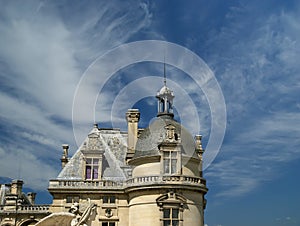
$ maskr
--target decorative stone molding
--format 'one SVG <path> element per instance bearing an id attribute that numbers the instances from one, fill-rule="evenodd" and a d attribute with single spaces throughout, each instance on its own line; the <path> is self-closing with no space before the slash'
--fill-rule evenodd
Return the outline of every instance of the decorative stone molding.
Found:
<path id="1" fill-rule="evenodd" d="M 139 121 L 140 117 L 140 113 L 138 109 L 129 109 L 126 113 L 126 119 L 129 124 L 129 122 L 132 123 L 137 123 Z"/>

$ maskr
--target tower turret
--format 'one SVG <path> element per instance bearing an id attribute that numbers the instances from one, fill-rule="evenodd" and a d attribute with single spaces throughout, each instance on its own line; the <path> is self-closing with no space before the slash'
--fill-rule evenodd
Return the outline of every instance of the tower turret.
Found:
<path id="1" fill-rule="evenodd" d="M 173 91 L 167 87 L 166 83 L 166 79 L 165 64 L 164 67 L 164 84 L 163 86 L 157 94 L 156 97 L 158 100 L 158 112 L 157 116 L 167 115 L 172 117 L 172 118 L 174 117 L 173 110 L 173 100 L 175 96 L 174 95 Z"/>

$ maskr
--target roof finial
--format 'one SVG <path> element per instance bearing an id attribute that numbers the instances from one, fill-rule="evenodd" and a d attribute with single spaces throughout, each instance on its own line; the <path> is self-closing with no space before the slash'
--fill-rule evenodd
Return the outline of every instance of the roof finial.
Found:
<path id="1" fill-rule="evenodd" d="M 164 54 L 164 86 L 166 86 L 166 70 L 165 57 L 165 52 Z"/>

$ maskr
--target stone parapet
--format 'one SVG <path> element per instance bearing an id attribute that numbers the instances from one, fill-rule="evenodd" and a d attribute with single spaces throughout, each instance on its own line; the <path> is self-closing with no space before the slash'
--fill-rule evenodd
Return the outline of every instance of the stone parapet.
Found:
<path id="1" fill-rule="evenodd" d="M 119 182 L 113 181 L 93 181 L 59 180 L 51 180 L 49 186 L 49 190 L 54 189 L 73 189 L 73 188 L 78 190 L 83 189 L 83 190 L 88 189 L 94 190 L 101 189 L 124 189 L 128 187 L 134 186 L 138 186 L 156 184 L 170 184 L 191 185 L 204 187 L 206 186 L 206 182 L 205 178 L 180 175 L 166 175 L 162 176 L 158 175 L 152 175 L 154 176 L 149 176 L 137 177 L 131 178 L 124 182 L 120 181 Z"/>
<path id="2" fill-rule="evenodd" d="M 50 180 L 49 187 L 49 189 L 64 189 L 64 188 L 68 189 L 72 188 L 79 189 L 93 189 L 106 188 L 108 189 L 113 188 L 117 188 L 122 189 L 123 187 L 123 182 L 107 181 L 90 181 L 72 180 Z"/>
<path id="3" fill-rule="evenodd" d="M 18 206 L 17 212 L 20 213 L 49 213 L 49 211 L 50 205 L 31 205 L 33 206 L 27 205 L 29 206 Z M 5 206 L 0 206 L 0 213 L 12 213 L 17 211 L 14 209 L 6 209 Z"/>

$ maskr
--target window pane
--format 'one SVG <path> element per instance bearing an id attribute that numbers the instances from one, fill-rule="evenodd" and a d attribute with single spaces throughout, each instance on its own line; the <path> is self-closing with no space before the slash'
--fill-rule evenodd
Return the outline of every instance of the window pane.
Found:
<path id="1" fill-rule="evenodd" d="M 110 203 L 115 203 L 115 198 L 116 197 L 112 196 L 110 198 Z"/>
<path id="2" fill-rule="evenodd" d="M 92 163 L 92 159 L 91 158 L 87 158 L 86 160 L 86 164 L 91 164 Z"/>
<path id="3" fill-rule="evenodd" d="M 173 220 L 172 222 L 172 226 L 179 226 L 179 221 L 177 220 Z"/>
<path id="4" fill-rule="evenodd" d="M 86 166 L 86 179 L 91 179 L 91 166 Z"/>
<path id="5" fill-rule="evenodd" d="M 103 198 L 103 203 L 108 203 L 108 198 L 109 197 L 105 196 Z"/>
<path id="6" fill-rule="evenodd" d="M 108 222 L 102 222 L 102 226 L 108 226 Z"/>
<path id="7" fill-rule="evenodd" d="M 163 222 L 163 226 L 170 226 L 171 224 L 170 225 L 170 220 L 164 220 Z"/>
<path id="8" fill-rule="evenodd" d="M 98 167 L 94 167 L 93 170 L 93 179 L 98 179 Z"/>
<path id="9" fill-rule="evenodd" d="M 75 202 L 79 203 L 79 196 L 75 196 L 73 200 Z"/>
<path id="10" fill-rule="evenodd" d="M 170 219 L 170 209 L 164 209 L 163 212 L 163 218 L 166 219 Z"/>
<path id="11" fill-rule="evenodd" d="M 169 158 L 169 152 L 165 151 L 163 153 L 164 158 Z"/>
<path id="12" fill-rule="evenodd" d="M 72 201 L 73 201 L 71 196 L 67 196 L 66 199 L 67 204 L 68 203 L 72 203 Z"/>
<path id="13" fill-rule="evenodd" d="M 178 218 L 179 214 L 179 209 L 172 209 L 172 219 L 178 219 L 179 217 Z"/>
<path id="14" fill-rule="evenodd" d="M 111 222 L 110 224 L 109 222 L 109 226 L 115 226 L 115 222 Z"/>
<path id="15" fill-rule="evenodd" d="M 176 159 L 172 159 L 171 162 L 171 173 L 176 173 L 177 165 L 177 160 Z"/>
<path id="16" fill-rule="evenodd" d="M 97 159 L 93 159 L 93 163 L 94 165 L 98 165 L 99 159 L 95 158 Z"/>
<path id="17" fill-rule="evenodd" d="M 171 153 L 171 157 L 174 158 L 178 157 L 177 156 L 177 152 L 172 151 Z"/>
<path id="18" fill-rule="evenodd" d="M 164 160 L 164 173 L 170 173 L 169 167 L 169 163 L 170 163 L 168 159 L 166 160 Z"/>

